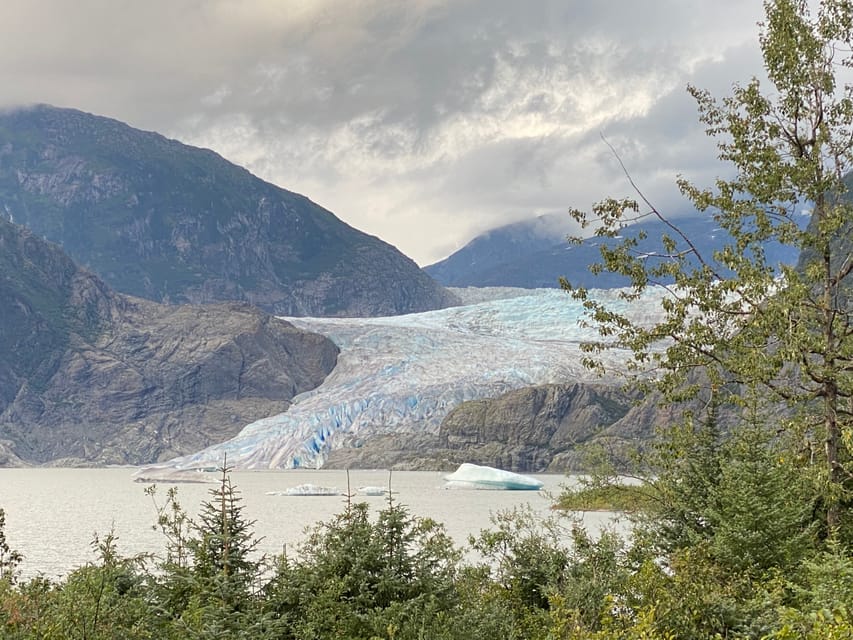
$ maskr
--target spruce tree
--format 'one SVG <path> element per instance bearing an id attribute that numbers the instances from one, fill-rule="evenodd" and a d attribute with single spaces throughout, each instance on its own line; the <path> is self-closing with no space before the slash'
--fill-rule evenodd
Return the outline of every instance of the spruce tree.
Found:
<path id="1" fill-rule="evenodd" d="M 233 486 L 227 461 L 222 463 L 219 483 L 209 491 L 209 499 L 203 502 L 196 519 L 189 519 L 178 503 L 176 492 L 170 490 L 166 505 L 158 508 L 158 524 L 168 538 L 167 558 L 159 565 L 162 573 L 156 577 L 153 590 L 158 606 L 176 636 L 182 638 L 269 637 L 270 630 L 276 627 L 275 622 L 262 614 L 258 595 L 265 560 L 257 555 L 257 547 L 260 541 L 253 533 L 254 522 L 245 517 L 239 491 Z M 146 491 L 153 496 L 153 488 Z"/>
<path id="2" fill-rule="evenodd" d="M 240 492 L 233 486 L 230 476 L 231 469 L 224 464 L 220 469 L 221 476 L 219 484 L 209 491 L 210 499 L 202 503 L 198 519 L 194 526 L 195 536 L 190 539 L 188 545 L 193 558 L 194 571 L 198 577 L 207 579 L 220 576 L 247 589 L 259 570 L 260 560 L 253 556 L 260 541 L 254 535 L 253 528 L 255 521 L 245 519 Z"/>

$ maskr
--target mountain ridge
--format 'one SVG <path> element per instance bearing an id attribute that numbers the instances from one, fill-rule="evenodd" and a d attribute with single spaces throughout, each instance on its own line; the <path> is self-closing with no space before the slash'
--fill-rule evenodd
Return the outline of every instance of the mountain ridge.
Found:
<path id="1" fill-rule="evenodd" d="M 567 237 L 573 230 L 569 214 L 547 214 L 536 218 L 494 228 L 474 238 L 463 248 L 441 261 L 424 267 L 425 271 L 446 287 L 485 287 L 558 288 L 561 276 L 574 285 L 586 288 L 615 288 L 631 285 L 628 278 L 605 271 L 597 274 L 590 272 L 589 265 L 601 262 L 600 246 L 614 246 L 620 238 L 585 237 L 579 244 L 570 243 Z M 712 216 L 695 214 L 673 220 L 707 260 L 730 239 L 725 231 L 719 228 Z M 646 234 L 646 238 L 638 241 L 636 251 L 651 254 L 667 255 L 660 239 L 664 235 L 675 236 L 667 224 L 655 218 L 627 225 L 622 233 L 626 236 Z M 789 248 L 772 243 L 765 247 L 769 264 L 795 264 L 798 255 Z M 676 236 L 679 250 L 688 248 Z"/>
<path id="2" fill-rule="evenodd" d="M 119 121 L 74 110 L 40 105 L 0 112 L 0 213 L 61 246 L 74 260 L 94 272 L 117 291 L 162 302 L 191 302 L 246 301 L 278 315 L 358 316 L 389 315 L 439 308 L 455 304 L 455 298 L 389 243 L 355 229 L 304 196 L 267 183 L 210 150 L 194 148 L 156 133 L 137 130 Z"/>

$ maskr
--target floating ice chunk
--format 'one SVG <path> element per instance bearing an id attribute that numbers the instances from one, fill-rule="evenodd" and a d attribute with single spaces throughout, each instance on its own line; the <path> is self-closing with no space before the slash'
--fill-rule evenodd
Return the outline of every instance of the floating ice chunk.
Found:
<path id="1" fill-rule="evenodd" d="M 342 491 L 335 487 L 329 487 L 305 483 L 287 489 L 283 491 L 270 491 L 265 493 L 268 495 L 301 496 L 335 496 L 342 495 Z"/>
<path id="2" fill-rule="evenodd" d="M 357 489 L 358 495 L 373 496 L 381 496 L 388 495 L 389 491 L 388 487 L 380 486 L 362 486 Z"/>
<path id="3" fill-rule="evenodd" d="M 444 477 L 447 482 L 446 488 L 460 488 L 506 490 L 537 490 L 544 486 L 542 482 L 532 477 L 486 466 L 482 466 L 468 463 L 464 463 L 453 473 Z"/>
<path id="4" fill-rule="evenodd" d="M 189 470 L 184 470 L 161 468 L 163 469 L 155 469 L 150 473 L 135 472 L 133 481 L 141 483 L 167 483 L 171 484 L 180 483 L 190 483 L 219 484 L 221 480 L 209 473 L 203 473 L 203 469 Z"/>

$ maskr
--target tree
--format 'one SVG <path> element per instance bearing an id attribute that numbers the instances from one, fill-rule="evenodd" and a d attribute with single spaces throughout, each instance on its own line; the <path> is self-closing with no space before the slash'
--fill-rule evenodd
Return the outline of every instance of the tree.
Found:
<path id="1" fill-rule="evenodd" d="M 35 630 L 40 627 L 43 631 L 31 637 L 95 640 L 120 637 L 126 640 L 146 640 L 163 637 L 163 628 L 152 612 L 151 604 L 145 593 L 146 587 L 144 579 L 145 556 L 121 557 L 116 547 L 117 539 L 112 531 L 102 537 L 95 535 L 91 546 L 99 557 L 99 562 L 86 564 L 70 572 L 62 583 L 53 585 L 47 593 L 42 594 L 43 600 L 39 614 L 31 622 Z M 25 590 L 32 595 L 38 595 L 40 588 L 37 582 L 34 591 L 31 585 Z"/>
<path id="2" fill-rule="evenodd" d="M 19 552 L 11 548 L 7 541 L 5 531 L 5 511 L 0 507 L 0 580 L 6 580 L 10 582 L 14 582 L 17 575 L 17 569 L 23 558 Z"/>
<path id="3" fill-rule="evenodd" d="M 220 483 L 208 491 L 210 498 L 202 503 L 197 519 L 191 520 L 178 502 L 176 489 L 169 489 L 165 505 L 156 503 L 156 486 L 145 490 L 155 501 L 157 524 L 167 538 L 166 556 L 159 566 L 159 574 L 153 579 L 152 590 L 159 611 L 177 638 L 242 637 L 267 638 L 276 623 L 260 613 L 259 592 L 265 566 L 263 557 L 258 557 L 256 551 L 260 541 L 253 533 L 254 522 L 245 517 L 239 491 L 232 484 L 227 459 L 220 468 Z"/>
<path id="4" fill-rule="evenodd" d="M 501 603 L 500 608 L 511 614 L 518 637 L 552 637 L 542 632 L 552 625 L 567 625 L 577 632 L 582 629 L 596 632 L 615 607 L 615 601 L 624 593 L 629 574 L 623 542 L 619 535 L 611 531 L 602 531 L 596 540 L 576 522 L 568 523 L 557 517 L 540 517 L 528 506 L 492 515 L 493 528 L 469 539 L 470 546 L 483 558 L 482 570 L 488 571 L 491 595 Z"/>
<path id="5" fill-rule="evenodd" d="M 701 215 L 711 215 L 733 240 L 713 256 L 701 255 L 689 238 L 635 188 L 638 199 L 607 199 L 594 206 L 591 215 L 575 210 L 570 213 L 582 226 L 597 225 L 595 235 L 616 238 L 625 225 L 646 214 L 658 217 L 673 231 L 663 239 L 665 254 L 650 256 L 638 253 L 636 236 L 602 248 L 602 262 L 592 268 L 630 276 L 632 287 L 621 295 L 632 301 L 652 287 L 665 287 L 669 294 L 663 301 L 664 318 L 652 326 L 638 325 L 564 281 L 562 285 L 585 303 L 589 322 L 597 326 L 603 339 L 585 346 L 589 366 L 598 366 L 597 354 L 615 345 L 628 348 L 632 354 L 631 371 L 654 371 L 654 384 L 670 403 L 695 397 L 702 386 L 718 405 L 721 395 L 738 404 L 744 390 L 754 389 L 770 401 L 788 403 L 788 415 L 777 424 L 781 434 L 803 443 L 805 463 L 813 473 L 827 533 L 839 531 L 841 510 L 851 496 L 853 437 L 853 331 L 850 298 L 853 263 L 848 238 L 853 210 L 844 179 L 853 167 L 853 86 L 841 82 L 838 76 L 853 67 L 853 4 L 848 0 L 822 0 L 813 16 L 807 0 L 767 0 L 759 39 L 770 89 L 766 93 L 758 78 L 734 87 L 732 95 L 719 102 L 707 92 L 690 86 L 708 134 L 718 139 L 719 157 L 733 169 L 734 178 L 717 180 L 714 188 L 700 188 L 679 177 L 678 186 Z M 770 265 L 764 251 L 768 242 L 781 242 L 802 252 L 798 266 Z M 811 207 L 811 221 L 806 229 L 797 221 L 804 208 Z"/>
<path id="6" fill-rule="evenodd" d="M 459 629 L 450 621 L 458 609 L 455 582 L 460 555 L 441 525 L 430 519 L 413 517 L 404 506 L 394 504 L 389 494 L 389 506 L 379 512 L 373 521 L 367 503 L 348 503 L 346 510 L 328 522 L 317 525 L 309 535 L 296 559 L 281 558 L 276 574 L 265 589 L 266 603 L 275 617 L 297 638 L 372 638 L 379 637 L 410 638 L 467 637 L 467 629 Z"/>
<path id="7" fill-rule="evenodd" d="M 210 579 L 220 576 L 226 578 L 242 591 L 248 591 L 259 569 L 260 560 L 253 555 L 260 541 L 254 536 L 253 529 L 255 522 L 245 518 L 239 492 L 232 484 L 230 476 L 231 469 L 224 464 L 220 469 L 221 477 L 219 485 L 209 491 L 211 499 L 202 503 L 198 523 L 193 526 L 196 536 L 188 540 L 188 547 L 193 557 L 195 573 L 201 578 Z"/>

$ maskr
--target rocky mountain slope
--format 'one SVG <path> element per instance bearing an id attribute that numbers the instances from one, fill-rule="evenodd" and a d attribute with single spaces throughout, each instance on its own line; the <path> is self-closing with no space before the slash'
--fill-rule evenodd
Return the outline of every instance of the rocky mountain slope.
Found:
<path id="1" fill-rule="evenodd" d="M 590 288 L 609 288 L 626 286 L 630 283 L 624 277 L 606 272 L 595 275 L 589 271 L 589 265 L 601 261 L 600 245 L 620 242 L 616 239 L 588 238 L 576 246 L 566 240 L 571 230 L 569 214 L 552 214 L 493 229 L 475 238 L 464 247 L 444 260 L 423 269 L 438 281 L 448 287 L 479 287 L 500 286 L 529 288 L 558 287 L 561 275 L 574 285 Z M 691 240 L 703 256 L 710 256 L 731 239 L 710 216 L 696 214 L 679 218 L 674 221 Z M 665 234 L 673 236 L 672 231 L 657 219 L 648 219 L 625 228 L 624 235 L 638 237 L 641 232 L 648 236 L 637 245 L 637 252 L 665 254 L 660 238 Z M 796 252 L 776 244 L 766 246 L 768 263 L 794 264 L 797 259 Z M 809 219 L 803 215 L 803 225 Z"/>
<path id="2" fill-rule="evenodd" d="M 357 316 L 388 315 L 440 308 L 455 303 L 452 296 L 391 245 L 350 227 L 308 199 L 265 182 L 208 150 L 190 147 L 154 133 L 139 131 L 119 122 L 74 110 L 41 106 L 0 113 L 0 214 L 58 244 L 77 262 L 97 274 L 115 290 L 156 301 L 200 303 L 243 300 L 279 315 Z"/>
<path id="3" fill-rule="evenodd" d="M 529 387 L 513 391 L 496 398 L 464 403 L 450 412 L 442 422 L 439 433 L 440 445 L 460 463 L 466 461 L 502 468 L 530 472 L 567 470 L 580 465 L 580 447 L 605 436 L 609 428 L 620 438 L 619 430 L 612 427 L 629 412 L 633 400 L 617 387 L 608 387 L 575 383 Z M 651 433 L 651 425 L 645 425 L 641 436 L 648 437 Z M 466 459 L 459 459 L 461 453 Z"/>
<path id="4" fill-rule="evenodd" d="M 231 437 L 248 422 L 287 409 L 291 398 L 320 384 L 334 367 L 338 350 L 328 339 L 298 329 L 245 304 L 232 303 L 209 306 L 168 306 L 113 293 L 100 279 L 75 265 L 57 246 L 42 240 L 26 229 L 0 219 L 0 465 L 27 463 L 138 464 L 174 457 Z"/>
<path id="5" fill-rule="evenodd" d="M 616 386 L 572 382 L 563 384 L 549 384 L 520 388 L 497 396 L 464 402 L 451 409 L 442 421 L 436 435 L 381 436 L 364 442 L 361 447 L 332 450 L 326 464 L 332 467 L 434 469 L 454 469 L 464 461 L 519 472 L 567 472 L 589 470 L 585 447 L 592 444 L 606 445 L 610 451 L 639 446 L 652 437 L 659 412 L 655 410 L 638 410 L 634 398 Z"/>

